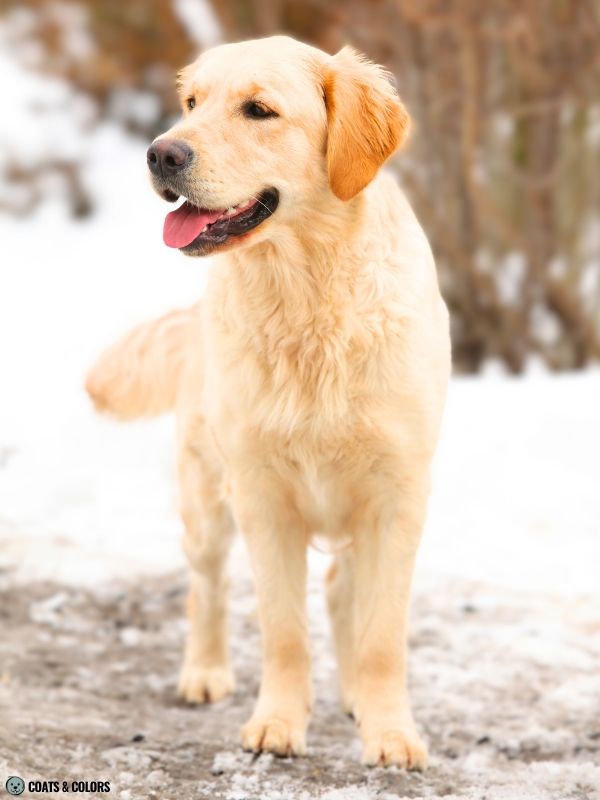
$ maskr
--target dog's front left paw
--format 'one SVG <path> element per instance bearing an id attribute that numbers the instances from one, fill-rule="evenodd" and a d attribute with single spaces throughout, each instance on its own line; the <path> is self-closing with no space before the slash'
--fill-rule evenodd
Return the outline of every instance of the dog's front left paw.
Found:
<path id="1" fill-rule="evenodd" d="M 252 717 L 242 730 L 242 745 L 245 750 L 256 752 L 270 752 L 282 757 L 304 755 L 306 751 L 304 724 L 274 716 L 259 717 Z"/>
<path id="2" fill-rule="evenodd" d="M 215 702 L 232 693 L 235 687 L 234 677 L 230 668 L 225 666 L 211 667 L 203 667 L 184 663 L 180 676 L 178 688 L 179 695 L 189 702 L 205 704 Z"/>
<path id="3" fill-rule="evenodd" d="M 426 746 L 412 726 L 391 729 L 368 735 L 363 734 L 364 749 L 362 759 L 362 763 L 368 766 L 388 766 L 395 765 L 407 770 L 424 771 L 427 766 L 427 750 Z"/>

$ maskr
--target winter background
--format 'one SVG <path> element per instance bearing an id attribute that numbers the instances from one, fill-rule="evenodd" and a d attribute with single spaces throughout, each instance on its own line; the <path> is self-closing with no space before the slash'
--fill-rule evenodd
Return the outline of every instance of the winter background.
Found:
<path id="1" fill-rule="evenodd" d="M 310 8 L 310 28 L 295 3 L 248 4 L 240 22 L 233 3 L 189 0 L 123 4 L 114 3 L 0 2 L 0 515 L 0 782 L 15 774 L 30 780 L 111 780 L 111 794 L 119 798 L 394 800 L 405 797 L 579 799 L 600 797 L 600 371 L 597 366 L 600 268 L 600 205 L 597 185 L 580 180 L 586 202 L 580 228 L 565 235 L 560 204 L 555 209 L 554 254 L 541 273 L 535 265 L 545 247 L 525 235 L 521 253 L 482 231 L 475 261 L 452 262 L 441 230 L 433 230 L 453 317 L 458 357 L 435 466 L 430 511 L 417 566 L 411 621 L 410 678 L 415 714 L 430 746 L 431 768 L 424 776 L 360 768 L 358 736 L 338 709 L 335 671 L 322 590 L 327 555 L 311 552 L 310 611 L 313 632 L 316 703 L 307 758 L 299 760 L 254 759 L 238 750 L 238 729 L 251 709 L 259 674 L 259 644 L 250 574 L 241 541 L 232 555 L 232 645 L 238 685 L 235 695 L 214 708 L 188 708 L 175 697 L 177 670 L 184 634 L 185 566 L 181 550 L 174 469 L 173 419 L 119 425 L 95 415 L 82 389 L 85 371 L 100 350 L 128 327 L 179 305 L 192 304 L 203 291 L 209 262 L 185 259 L 161 244 L 165 204 L 149 190 L 144 157 L 147 144 L 175 112 L 169 84 L 193 51 L 223 39 L 284 27 L 312 41 L 319 13 L 326 45 L 358 27 L 372 4 L 383 21 L 388 4 L 350 3 L 336 18 L 322 3 Z M 581 92 L 588 168 L 599 167 L 600 99 Z M 406 3 L 403 35 L 424 35 L 416 8 Z M 419 149 L 397 166 L 409 185 L 419 174 Z M 560 128 L 557 196 L 564 153 L 575 146 Z M 478 156 L 499 153 L 485 136 L 479 143 Z M 571 125 L 566 94 L 558 122 Z M 546 282 L 546 272 L 558 276 L 559 292 Z M 130 50 L 121 51 L 116 39 L 129 35 Z M 505 142 L 508 122 L 499 114 L 498 126 Z M 467 4 L 447 4 L 459 18 Z M 523 307 L 532 328 L 523 338 Z M 501 15 L 504 3 L 489 4 Z"/>

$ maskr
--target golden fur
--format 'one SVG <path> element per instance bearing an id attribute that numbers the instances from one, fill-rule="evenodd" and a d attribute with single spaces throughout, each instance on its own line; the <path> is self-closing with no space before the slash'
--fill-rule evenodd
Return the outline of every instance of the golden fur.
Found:
<path id="1" fill-rule="evenodd" d="M 202 304 L 139 329 L 105 354 L 90 374 L 87 387 L 98 406 L 125 418 L 173 407 L 177 415 L 184 546 L 191 568 L 190 629 L 179 687 L 189 701 L 215 701 L 234 689 L 226 640 L 226 581 L 222 571 L 235 524 L 245 535 L 256 580 L 263 645 L 262 683 L 255 712 L 241 734 L 246 749 L 302 754 L 311 703 L 309 644 L 305 611 L 306 549 L 315 532 L 330 538 L 339 551 L 328 577 L 328 598 L 339 665 L 343 707 L 355 715 L 364 742 L 363 762 L 424 769 L 427 755 L 412 718 L 406 686 L 406 625 L 412 570 L 426 511 L 430 463 L 436 444 L 450 368 L 448 318 L 427 239 L 394 179 L 378 169 L 405 138 L 409 117 L 382 71 L 347 48 L 333 57 L 283 36 L 220 47 L 205 53 L 179 77 L 182 100 L 193 96 L 197 104 L 166 135 L 185 140 L 197 154 L 198 166 L 191 189 L 196 205 L 227 208 L 271 185 L 280 191 L 280 204 L 273 216 L 211 263 L 208 287 Z M 231 111 L 246 96 L 258 97 L 281 115 L 275 124 L 252 123 Z"/>

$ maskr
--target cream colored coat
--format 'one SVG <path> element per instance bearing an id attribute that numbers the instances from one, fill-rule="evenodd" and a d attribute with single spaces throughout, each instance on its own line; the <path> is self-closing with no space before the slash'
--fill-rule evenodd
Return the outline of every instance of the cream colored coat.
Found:
<path id="1" fill-rule="evenodd" d="M 229 207 L 273 185 L 281 199 L 276 212 L 240 243 L 214 258 L 203 303 L 141 327 L 107 351 L 90 374 L 87 386 L 98 407 L 126 418 L 175 407 L 178 421 L 184 546 L 191 565 L 190 630 L 180 684 L 181 694 L 191 701 L 217 700 L 234 688 L 226 640 L 224 563 L 235 522 L 246 538 L 255 576 L 263 641 L 262 683 L 256 709 L 241 735 L 246 749 L 302 754 L 311 702 L 309 648 L 305 610 L 306 548 L 315 533 L 328 537 L 338 551 L 328 577 L 328 597 L 339 664 L 343 707 L 356 717 L 364 744 L 364 763 L 424 768 L 427 754 L 413 723 L 406 688 L 406 620 L 413 565 L 426 512 L 430 464 L 438 435 L 450 367 L 448 318 L 427 239 L 393 177 L 377 170 L 405 138 L 409 118 L 382 71 L 346 48 L 333 57 L 284 37 L 215 47 L 182 73 L 180 84 L 185 116 L 166 136 L 185 140 L 196 152 L 199 166 L 187 197 L 205 207 Z M 277 126 L 240 120 L 231 112 L 239 98 L 257 94 L 279 113 Z M 185 112 L 188 97 L 196 99 L 194 111 Z"/>

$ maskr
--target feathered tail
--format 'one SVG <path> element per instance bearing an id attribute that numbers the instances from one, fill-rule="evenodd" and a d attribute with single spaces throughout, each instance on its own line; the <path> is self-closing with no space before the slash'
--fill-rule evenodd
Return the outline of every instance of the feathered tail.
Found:
<path id="1" fill-rule="evenodd" d="M 138 417 L 159 415 L 174 408 L 188 340 L 199 310 L 197 305 L 187 309 L 174 311 L 158 319 L 139 325 L 104 351 L 87 376 L 85 387 L 98 411 L 112 414 L 122 420 L 130 420 Z"/>

